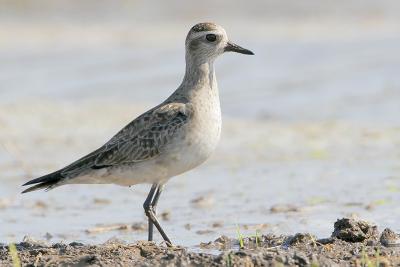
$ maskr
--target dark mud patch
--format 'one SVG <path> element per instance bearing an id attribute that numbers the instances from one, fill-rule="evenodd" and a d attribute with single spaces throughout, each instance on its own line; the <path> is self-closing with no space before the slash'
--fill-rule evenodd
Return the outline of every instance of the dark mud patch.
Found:
<path id="1" fill-rule="evenodd" d="M 140 241 L 133 244 L 126 244 L 121 241 L 115 240 L 107 242 L 101 245 L 86 245 L 75 242 L 68 244 L 57 243 L 52 245 L 31 240 L 26 240 L 16 245 L 19 257 L 23 266 L 280 266 L 284 265 L 299 266 L 398 266 L 400 262 L 400 249 L 397 245 L 399 236 L 388 228 L 379 234 L 377 227 L 366 222 L 349 219 L 341 219 L 336 222 L 332 236 L 324 239 L 317 239 L 314 235 L 300 233 L 290 236 L 263 235 L 244 238 L 241 241 L 223 236 L 211 242 L 201 244 L 195 249 L 176 247 L 171 248 L 151 242 Z M 12 266 L 12 260 L 9 251 L 9 246 L 3 244 L 0 248 L 0 266 Z"/>
<path id="2" fill-rule="evenodd" d="M 332 233 L 332 237 L 336 237 L 339 239 L 350 242 L 361 242 L 367 240 L 373 241 L 379 239 L 379 234 L 377 226 L 369 224 L 368 222 L 362 221 L 357 221 L 353 219 L 345 218 L 335 222 L 334 227 L 334 232 Z"/>

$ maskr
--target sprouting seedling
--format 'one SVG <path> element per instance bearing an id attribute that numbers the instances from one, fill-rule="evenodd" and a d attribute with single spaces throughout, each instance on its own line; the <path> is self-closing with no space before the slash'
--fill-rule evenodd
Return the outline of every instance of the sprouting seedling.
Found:
<path id="1" fill-rule="evenodd" d="M 317 243 L 319 242 L 316 241 L 314 236 L 311 236 L 311 240 L 313 244 L 314 247 L 317 247 Z"/>
<path id="2" fill-rule="evenodd" d="M 226 259 L 226 265 L 227 267 L 231 267 L 232 265 L 232 259 L 231 252 L 229 252 Z"/>
<path id="3" fill-rule="evenodd" d="M 380 251 L 379 246 L 376 250 L 375 254 L 376 262 L 376 266 L 379 267 L 380 265 Z"/>
<path id="4" fill-rule="evenodd" d="M 366 266 L 367 256 L 365 252 L 365 249 L 363 245 L 361 253 L 361 264 L 362 266 Z"/>
<path id="5" fill-rule="evenodd" d="M 237 223 L 237 234 L 239 242 L 239 245 L 242 250 L 244 248 L 244 244 L 243 237 L 240 231 L 239 225 Z"/>
<path id="6" fill-rule="evenodd" d="M 366 267 L 373 267 L 378 266 L 380 265 L 375 265 L 373 264 L 365 250 L 365 246 L 363 246 L 362 248 L 361 257 L 362 255 L 361 260 L 361 266 Z"/>
<path id="7" fill-rule="evenodd" d="M 364 245 L 362 248 L 361 255 L 361 266 L 365 267 L 369 265 L 368 262 L 369 264 L 369 258 L 367 254 L 366 253 Z"/>
<path id="8" fill-rule="evenodd" d="M 257 248 L 260 244 L 258 243 L 260 243 L 259 234 L 259 230 L 257 229 L 255 233 L 255 238 L 256 246 Z"/>
<path id="9" fill-rule="evenodd" d="M 10 243 L 9 246 L 9 253 L 11 257 L 13 265 L 13 267 L 21 267 L 20 258 L 19 260 L 18 252 L 14 243 Z"/>

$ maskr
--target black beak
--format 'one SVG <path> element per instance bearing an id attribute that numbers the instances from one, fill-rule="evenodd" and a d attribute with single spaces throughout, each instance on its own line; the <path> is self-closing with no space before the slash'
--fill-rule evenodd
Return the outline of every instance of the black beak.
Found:
<path id="1" fill-rule="evenodd" d="M 235 52 L 248 55 L 253 55 L 255 54 L 251 51 L 242 47 L 231 42 L 228 42 L 224 49 L 225 52 Z"/>

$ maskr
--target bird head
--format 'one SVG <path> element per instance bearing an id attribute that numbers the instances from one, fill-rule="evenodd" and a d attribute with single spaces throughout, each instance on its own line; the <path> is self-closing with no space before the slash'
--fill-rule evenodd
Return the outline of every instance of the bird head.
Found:
<path id="1" fill-rule="evenodd" d="M 240 46 L 235 44 L 228 39 L 226 32 L 222 27 L 213 23 L 199 23 L 192 27 L 187 36 L 185 44 L 186 48 L 186 54 L 193 58 L 204 59 L 200 61 L 213 61 L 217 57 L 225 52 L 235 52 L 250 55 L 254 55 L 253 52 Z"/>

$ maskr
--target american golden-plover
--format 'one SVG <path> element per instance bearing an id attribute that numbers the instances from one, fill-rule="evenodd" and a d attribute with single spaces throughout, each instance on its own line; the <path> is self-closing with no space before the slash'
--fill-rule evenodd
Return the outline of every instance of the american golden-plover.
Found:
<path id="1" fill-rule="evenodd" d="M 148 241 L 153 240 L 153 224 L 167 243 L 172 244 L 162 228 L 156 216 L 156 206 L 165 183 L 171 178 L 194 168 L 204 162 L 214 150 L 220 138 L 221 126 L 221 116 L 219 95 L 214 66 L 214 60 L 225 52 L 231 51 L 249 55 L 254 55 L 251 51 L 243 48 L 229 41 L 223 28 L 213 23 L 199 23 L 192 27 L 185 40 L 186 54 L 186 71 L 182 82 L 175 92 L 163 102 L 138 117 L 121 130 L 103 146 L 60 170 L 32 180 L 23 185 L 37 184 L 22 192 L 25 193 L 40 189 L 50 189 L 67 184 L 115 184 L 127 186 L 143 183 L 151 183 L 152 187 L 143 205 L 148 221 Z"/>

